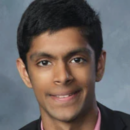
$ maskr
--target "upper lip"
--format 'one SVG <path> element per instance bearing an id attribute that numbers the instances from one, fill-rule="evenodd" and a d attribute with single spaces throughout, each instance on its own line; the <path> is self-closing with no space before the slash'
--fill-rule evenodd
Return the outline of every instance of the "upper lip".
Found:
<path id="1" fill-rule="evenodd" d="M 56 94 L 48 94 L 51 96 L 61 96 L 68 95 L 81 91 L 79 88 L 78 90 L 72 91 L 60 92 Z"/>

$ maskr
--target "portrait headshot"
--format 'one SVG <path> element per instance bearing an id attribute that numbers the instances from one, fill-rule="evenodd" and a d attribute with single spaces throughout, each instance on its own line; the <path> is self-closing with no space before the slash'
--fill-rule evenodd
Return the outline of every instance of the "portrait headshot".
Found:
<path id="1" fill-rule="evenodd" d="M 23 0 L 23 2 L 14 0 L 11 2 L 1 0 L 0 23 L 1 30 L 0 34 L 1 42 L 1 53 L 0 58 L 2 62 L 1 68 L 0 79 L 1 84 L 0 91 L 1 100 L 0 117 L 0 129 L 7 130 L 7 129 L 30 130 L 130 130 L 130 63 L 130 26 L 129 22 L 130 18 L 130 1 L 94 0 Z"/>

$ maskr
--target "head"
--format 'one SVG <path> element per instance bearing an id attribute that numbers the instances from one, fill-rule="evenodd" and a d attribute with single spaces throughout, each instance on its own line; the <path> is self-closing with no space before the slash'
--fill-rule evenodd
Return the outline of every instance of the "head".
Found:
<path id="1" fill-rule="evenodd" d="M 54 33 L 64 28 L 72 27 L 76 27 L 80 29 L 81 33 L 81 34 L 85 39 L 89 41 L 89 45 L 93 48 L 95 55 L 95 60 L 97 64 L 97 62 L 102 50 L 103 45 L 102 34 L 101 23 L 98 14 L 88 5 L 86 1 L 80 0 L 56 0 L 58 1 L 52 0 L 34 0 L 36 1 L 32 2 L 24 13 L 20 22 L 17 34 L 17 44 L 19 52 L 20 57 L 23 61 L 27 68 L 27 64 L 26 55 L 29 50 L 30 49 L 33 38 L 39 35 L 48 31 L 51 33 Z"/>
<path id="2" fill-rule="evenodd" d="M 23 80 L 28 87 L 33 89 L 39 104 L 41 112 L 49 119 L 49 117 L 60 120 L 65 121 L 69 121 L 74 119 L 78 116 L 83 114 L 86 110 L 90 110 L 94 105 L 95 99 L 95 95 L 94 91 L 95 87 L 95 81 L 100 81 L 103 75 L 105 63 L 105 57 L 106 53 L 102 49 L 103 43 L 102 36 L 101 23 L 98 16 L 94 10 L 88 5 L 88 3 L 82 0 L 36 0 L 32 2 L 24 13 L 20 22 L 17 34 L 17 41 L 18 49 L 20 57 L 17 61 L 17 67 Z"/>

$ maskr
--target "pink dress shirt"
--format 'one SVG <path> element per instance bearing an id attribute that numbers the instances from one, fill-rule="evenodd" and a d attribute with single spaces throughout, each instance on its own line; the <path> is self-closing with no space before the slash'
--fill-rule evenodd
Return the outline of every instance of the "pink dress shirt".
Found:
<path id="1" fill-rule="evenodd" d="M 101 120 L 101 113 L 98 107 L 98 119 L 96 124 L 94 130 L 100 130 Z M 41 130 L 45 130 L 43 128 L 42 121 L 41 122 Z"/>
<path id="2" fill-rule="evenodd" d="M 95 126 L 94 130 L 100 130 L 101 122 L 101 113 L 99 107 L 98 110 L 98 117 L 97 122 Z"/>

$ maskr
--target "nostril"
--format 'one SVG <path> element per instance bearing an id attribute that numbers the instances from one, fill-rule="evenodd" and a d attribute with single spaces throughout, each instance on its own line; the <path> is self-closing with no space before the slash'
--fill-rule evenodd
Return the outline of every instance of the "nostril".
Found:
<path id="1" fill-rule="evenodd" d="M 66 80 L 66 83 L 69 83 L 73 81 L 73 78 L 70 78 Z"/>

